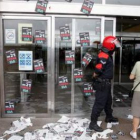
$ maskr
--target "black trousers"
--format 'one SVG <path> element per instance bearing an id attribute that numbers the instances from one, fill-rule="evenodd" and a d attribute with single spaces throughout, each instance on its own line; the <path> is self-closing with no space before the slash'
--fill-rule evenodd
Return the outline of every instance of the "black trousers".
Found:
<path id="1" fill-rule="evenodd" d="M 112 113 L 113 111 L 111 107 L 112 106 L 112 102 L 111 87 L 111 82 L 107 82 L 103 81 L 105 82 L 97 82 L 96 85 L 95 101 L 95 102 L 92 109 L 91 118 L 91 122 L 97 122 L 98 118 L 99 117 L 101 112 L 103 111 L 101 110 L 104 110 L 106 114 L 106 117 L 110 118 L 112 117 Z"/>

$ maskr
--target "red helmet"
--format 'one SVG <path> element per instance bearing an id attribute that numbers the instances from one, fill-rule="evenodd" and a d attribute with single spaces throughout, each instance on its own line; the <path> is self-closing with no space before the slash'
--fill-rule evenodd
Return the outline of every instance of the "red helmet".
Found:
<path id="1" fill-rule="evenodd" d="M 110 51 L 114 51 L 115 49 L 115 47 L 120 47 L 121 46 L 119 42 L 116 37 L 112 36 L 108 36 L 104 38 L 103 43 L 103 47 Z"/>

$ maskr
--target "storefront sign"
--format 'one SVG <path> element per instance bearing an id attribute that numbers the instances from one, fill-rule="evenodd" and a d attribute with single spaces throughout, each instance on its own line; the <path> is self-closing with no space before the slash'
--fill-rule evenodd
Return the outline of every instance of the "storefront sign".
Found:
<path id="1" fill-rule="evenodd" d="M 45 44 L 46 39 L 45 36 L 45 30 L 36 30 L 35 33 L 35 43 L 40 44 Z"/>
<path id="2" fill-rule="evenodd" d="M 65 63 L 68 64 L 74 64 L 75 60 L 75 51 L 65 51 Z"/>
<path id="3" fill-rule="evenodd" d="M 37 74 L 38 73 L 43 73 L 44 72 L 44 68 L 43 61 L 42 59 L 37 59 L 39 60 L 34 60 L 34 68 Z"/>
<path id="4" fill-rule="evenodd" d="M 9 50 L 5 52 L 6 56 L 6 57 L 8 64 L 13 64 L 17 63 L 17 59 L 16 55 L 15 50 Z"/>
<path id="5" fill-rule="evenodd" d="M 22 41 L 30 41 L 28 42 L 32 41 L 32 27 L 22 27 Z"/>
<path id="6" fill-rule="evenodd" d="M 31 51 L 19 51 L 18 54 L 18 60 L 19 66 L 19 70 L 30 70 L 28 71 L 33 70 L 33 57 L 32 53 L 34 52 Z"/>
<path id="7" fill-rule="evenodd" d="M 88 53 L 86 53 L 82 60 L 82 65 L 85 67 L 91 62 L 92 58 L 92 56 Z"/>
<path id="8" fill-rule="evenodd" d="M 83 92 L 85 97 L 86 96 L 91 96 L 93 92 L 93 88 L 91 83 L 84 83 L 83 87 L 84 86 Z"/>
<path id="9" fill-rule="evenodd" d="M 65 76 L 60 76 L 59 79 L 59 85 L 61 89 L 67 89 L 69 84 L 68 82 L 68 78 Z"/>
<path id="10" fill-rule="evenodd" d="M 71 39 L 70 36 L 70 31 L 69 26 L 62 26 L 64 27 L 60 27 L 60 34 L 61 40 L 70 40 Z"/>
<path id="11" fill-rule="evenodd" d="M 22 82 L 21 88 L 21 92 L 26 93 L 30 93 L 31 92 L 32 82 L 30 79 L 23 79 Z"/>
<path id="12" fill-rule="evenodd" d="M 16 41 L 16 38 L 15 29 L 5 29 L 5 43 L 8 44 L 13 44 L 14 43 L 15 45 Z"/>
<path id="13" fill-rule="evenodd" d="M 47 0 L 38 0 L 37 2 L 35 11 L 39 13 L 45 13 L 46 11 L 47 6 L 48 2 Z"/>
<path id="14" fill-rule="evenodd" d="M 8 114 L 13 114 L 15 109 L 14 103 L 12 102 L 5 102 L 5 113 Z"/>
<path id="15" fill-rule="evenodd" d="M 85 32 L 83 33 L 79 33 L 80 41 L 81 46 L 90 46 L 90 43 L 89 32 Z"/>
<path id="16" fill-rule="evenodd" d="M 90 14 L 94 4 L 94 2 L 90 0 L 84 0 L 81 10 L 81 12 L 82 12 L 89 15 Z"/>
<path id="17" fill-rule="evenodd" d="M 83 73 L 82 69 L 74 69 L 74 76 L 75 82 L 81 82 L 83 78 Z"/>

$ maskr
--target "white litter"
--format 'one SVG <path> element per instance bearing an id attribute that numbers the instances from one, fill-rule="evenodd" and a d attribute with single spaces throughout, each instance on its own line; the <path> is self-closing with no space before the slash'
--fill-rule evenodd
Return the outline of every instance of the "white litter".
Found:
<path id="1" fill-rule="evenodd" d="M 96 138 L 104 139 L 108 139 L 107 134 L 112 133 L 113 133 L 113 130 L 109 129 L 107 129 L 102 132 L 97 132 L 92 135 L 92 139 L 95 140 L 96 140 Z"/>
<path id="2" fill-rule="evenodd" d="M 122 101 L 118 98 L 118 99 L 115 100 L 118 102 Z"/>
<path id="3" fill-rule="evenodd" d="M 133 116 L 132 115 L 128 115 L 127 118 L 129 119 L 133 119 Z"/>
<path id="4" fill-rule="evenodd" d="M 126 94 L 121 95 L 124 97 L 128 97 L 130 95 Z"/>
<path id="5" fill-rule="evenodd" d="M 69 123 L 67 122 L 71 119 L 65 116 L 62 116 L 62 118 L 56 122 L 61 123 Z"/>
<path id="6" fill-rule="evenodd" d="M 77 125 L 73 123 L 70 125 L 70 126 L 69 130 L 65 131 L 68 133 L 75 133 L 73 132 L 77 129 Z"/>
<path id="7" fill-rule="evenodd" d="M 97 136 L 97 133 L 94 133 L 92 136 L 92 140 L 96 140 Z"/>
<path id="8" fill-rule="evenodd" d="M 97 125 L 100 127 L 102 123 L 102 121 L 97 121 Z"/>
<path id="9" fill-rule="evenodd" d="M 86 119 L 78 119 L 80 120 L 77 119 L 76 121 L 78 126 L 81 127 L 85 124 L 83 123 L 88 123 L 89 125 L 90 120 L 89 120 L 85 118 Z"/>
<path id="10" fill-rule="evenodd" d="M 24 137 L 14 135 L 14 136 L 11 137 L 7 140 L 22 140 L 23 138 Z"/>
<path id="11" fill-rule="evenodd" d="M 52 134 L 54 133 L 48 133 L 45 138 L 45 140 L 52 140 L 54 135 Z"/>
<path id="12" fill-rule="evenodd" d="M 55 123 L 49 123 L 47 124 L 42 127 L 43 129 L 48 128 L 50 129 L 51 128 L 55 126 L 57 124 Z"/>
<path id="13" fill-rule="evenodd" d="M 12 123 L 12 127 L 8 130 L 3 133 L 6 134 L 14 134 L 21 131 L 25 129 L 29 126 L 33 126 L 32 125 L 30 118 L 24 119 L 26 118 L 21 117 L 20 120 L 15 121 Z"/>
<path id="14" fill-rule="evenodd" d="M 107 123 L 107 127 L 108 129 L 112 128 L 113 125 L 118 125 L 120 123 L 118 122 L 109 122 L 111 123 Z"/>
<path id="15" fill-rule="evenodd" d="M 26 132 L 24 135 L 24 140 L 32 140 L 32 133 Z"/>
<path id="16" fill-rule="evenodd" d="M 108 133 L 112 133 L 113 131 L 114 130 L 107 129 L 102 132 L 97 132 L 92 135 L 92 137 L 91 138 L 91 133 L 94 131 L 88 130 L 88 126 L 90 122 L 90 120 L 85 118 L 84 119 L 76 118 L 69 118 L 65 116 L 61 116 L 63 117 L 57 121 L 59 122 L 55 123 L 49 123 L 43 126 L 42 129 L 38 129 L 33 131 L 34 132 L 26 132 L 24 135 L 24 137 L 18 136 L 17 134 L 8 139 L 9 140 L 95 140 L 98 138 L 108 139 L 107 135 Z M 12 134 L 17 133 L 29 126 L 33 126 L 32 125 L 30 118 L 24 119 L 26 118 L 21 117 L 20 120 L 15 121 L 12 123 L 12 127 L 7 131 L 4 132 L 7 134 Z M 97 122 L 98 126 L 101 126 L 102 121 L 99 121 Z M 0 140 L 2 140 L 5 138 L 1 137 L 0 137 L 1 138 Z"/>
<path id="17" fill-rule="evenodd" d="M 107 134 L 112 133 L 113 133 L 113 130 L 109 129 L 107 129 L 102 132 L 98 132 L 97 135 L 98 133 L 97 137 L 100 138 L 107 139 L 107 137 L 108 139 Z"/>
<path id="18" fill-rule="evenodd" d="M 67 129 L 64 127 L 59 126 L 61 125 L 56 125 L 56 126 L 52 128 L 59 134 L 61 132 L 63 132 Z"/>
<path id="19" fill-rule="evenodd" d="M 107 123 L 107 127 L 108 129 L 112 128 L 112 123 Z"/>

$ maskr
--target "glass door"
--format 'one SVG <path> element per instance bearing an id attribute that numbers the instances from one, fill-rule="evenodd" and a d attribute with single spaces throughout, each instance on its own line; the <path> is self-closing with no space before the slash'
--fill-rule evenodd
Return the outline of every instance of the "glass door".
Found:
<path id="1" fill-rule="evenodd" d="M 74 84 L 74 111 L 73 109 L 74 114 L 82 114 L 86 115 L 90 113 L 91 113 L 91 111 L 94 101 L 95 98 L 92 85 L 92 75 L 94 71 L 94 66 L 96 59 L 96 57 L 98 53 L 101 46 L 101 18 L 95 18 L 91 19 L 74 19 L 73 24 L 74 22 L 75 27 L 74 32 L 75 32 L 75 36 L 74 40 L 75 44 L 74 43 L 75 49 L 75 64 L 74 69 L 78 69 L 82 70 L 83 74 L 83 77 L 81 81 L 76 81 L 75 79 L 73 80 Z M 80 35 L 84 35 L 86 32 L 89 36 L 90 37 L 88 39 L 83 37 L 81 39 Z M 88 63 L 88 58 L 85 56 L 88 55 L 90 63 L 89 61 Z M 89 39 L 89 41 L 88 46 L 86 43 L 88 40 Z M 90 61 L 90 57 L 91 57 L 91 61 Z M 77 78 L 76 78 L 77 80 L 79 79 Z"/>
<path id="2" fill-rule="evenodd" d="M 55 20 L 55 73 L 55 80 L 54 103 L 55 101 L 54 110 L 55 114 L 69 114 L 82 115 L 86 115 L 91 112 L 95 97 L 95 92 L 92 86 L 92 76 L 94 69 L 95 60 L 98 53 L 100 49 L 102 40 L 103 40 L 104 36 L 109 35 L 114 35 L 115 31 L 115 22 L 114 18 L 110 18 L 111 23 L 105 22 L 106 19 L 104 17 L 84 18 L 86 17 L 81 18 L 77 17 L 56 17 Z M 112 29 L 106 29 L 108 31 L 105 31 L 105 25 L 110 24 L 106 27 L 110 27 Z M 86 61 L 87 61 L 92 58 L 89 64 L 86 65 Z M 88 59 L 87 56 L 91 56 Z M 112 26 L 109 25 L 112 23 Z M 112 32 L 109 31 L 114 31 Z"/>
<path id="3" fill-rule="evenodd" d="M 2 64 L 4 72 L 3 73 L 3 102 L 3 116 L 8 116 L 17 117 L 23 114 L 38 116 L 49 116 L 50 114 L 49 110 L 50 106 L 50 84 L 51 80 L 50 75 L 51 68 L 49 59 L 51 55 L 50 50 L 51 45 L 50 40 L 50 18 L 45 18 L 37 17 L 39 18 L 31 17 L 3 17 L 3 60 Z"/>

